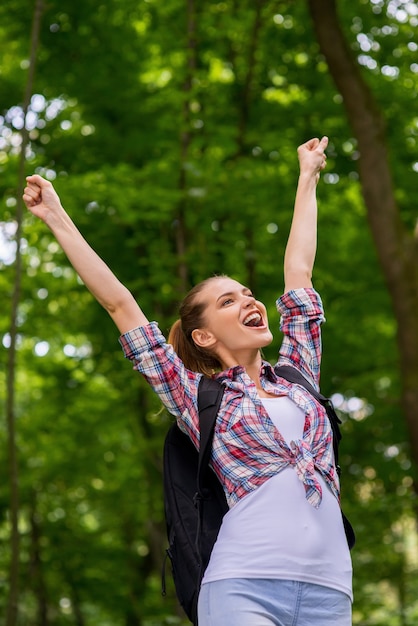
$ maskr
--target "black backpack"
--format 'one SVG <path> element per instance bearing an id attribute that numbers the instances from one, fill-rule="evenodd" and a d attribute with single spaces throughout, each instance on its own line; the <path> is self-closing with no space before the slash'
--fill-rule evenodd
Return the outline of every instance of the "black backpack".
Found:
<path id="1" fill-rule="evenodd" d="M 222 385 L 215 380 L 202 377 L 198 388 L 198 401 L 200 432 L 200 448 L 198 452 L 187 435 L 181 431 L 175 422 L 170 428 L 165 438 L 163 464 L 164 500 L 167 534 L 169 546 L 165 554 L 170 560 L 177 597 L 187 616 L 193 624 L 197 626 L 197 604 L 201 581 L 206 568 L 224 516 L 228 509 L 223 489 L 214 472 L 209 466 L 215 424 L 224 389 Z M 340 421 L 334 410 L 330 400 L 316 391 L 299 371 L 290 366 L 277 366 L 275 372 L 290 382 L 302 385 L 325 407 L 332 426 L 335 461 L 339 475 L 341 470 L 338 464 L 338 446 L 341 436 L 339 425 Z M 355 542 L 355 536 L 351 524 L 342 513 L 348 544 L 351 550 Z M 165 558 L 162 577 L 162 594 L 166 594 L 165 575 Z"/>

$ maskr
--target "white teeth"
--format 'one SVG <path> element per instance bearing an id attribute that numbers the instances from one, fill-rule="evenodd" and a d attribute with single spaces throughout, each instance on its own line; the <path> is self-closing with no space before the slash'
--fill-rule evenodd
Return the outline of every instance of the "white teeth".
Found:
<path id="1" fill-rule="evenodd" d="M 253 322 L 259 323 L 261 320 L 262 319 L 260 314 L 258 313 L 251 313 L 244 321 L 244 325 L 249 325 Z"/>

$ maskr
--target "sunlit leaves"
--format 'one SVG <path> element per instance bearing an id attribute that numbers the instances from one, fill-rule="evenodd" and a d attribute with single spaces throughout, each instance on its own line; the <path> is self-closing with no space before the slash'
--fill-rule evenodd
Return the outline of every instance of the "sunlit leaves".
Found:
<path id="1" fill-rule="evenodd" d="M 251 285 L 267 306 L 277 342 L 265 354 L 273 360 L 280 338 L 274 302 L 283 287 L 282 262 L 297 180 L 296 146 L 314 134 L 330 136 L 327 170 L 322 174 L 319 190 L 319 245 L 314 279 L 326 306 L 322 389 L 340 399 L 344 435 L 342 450 L 344 508 L 358 529 L 359 542 L 355 553 L 356 623 L 389 624 L 398 610 L 396 582 L 404 575 L 412 625 L 415 597 L 410 590 L 417 579 L 412 533 L 412 471 L 401 409 L 395 321 L 369 232 L 357 174 L 358 147 L 346 122 L 341 97 L 332 85 L 324 59 L 319 55 L 304 2 L 264 2 L 256 29 L 256 2 L 201 2 L 196 5 L 195 61 L 186 32 L 186 5 L 178 0 L 139 2 L 128 0 L 100 3 L 89 1 L 48 3 L 43 24 L 34 95 L 25 121 L 21 107 L 30 23 L 27 5 L 21 1 L 0 6 L 1 73 L 0 186 L 2 197 L 1 299 L 2 366 L 8 350 L 8 306 L 13 278 L 16 163 L 24 120 L 29 131 L 27 173 L 35 171 L 53 181 L 66 208 L 84 235 L 138 299 L 148 316 L 157 318 L 164 333 L 175 318 L 181 293 L 178 266 L 185 259 L 191 284 L 215 272 L 226 272 Z M 160 478 L 162 439 L 170 419 L 159 412 L 159 404 L 122 356 L 113 324 L 81 284 L 45 226 L 26 215 L 21 254 L 25 269 L 19 316 L 17 404 L 21 473 L 21 522 L 23 534 L 22 608 L 27 624 L 36 624 L 37 594 L 30 568 L 36 519 L 51 623 L 74 623 L 77 612 L 93 625 L 156 624 L 175 612 L 173 599 L 160 601 L 159 570 L 165 545 Z M 417 120 L 416 14 L 413 2 L 339 2 L 341 24 L 386 117 L 396 195 L 406 226 L 416 226 Z M 7 545 L 7 494 L 4 484 L 0 494 L 0 536 Z M 185 258 L 179 259 L 177 239 L 180 226 L 185 232 Z M 0 374 L 0 394 L 4 394 L 4 367 Z"/>

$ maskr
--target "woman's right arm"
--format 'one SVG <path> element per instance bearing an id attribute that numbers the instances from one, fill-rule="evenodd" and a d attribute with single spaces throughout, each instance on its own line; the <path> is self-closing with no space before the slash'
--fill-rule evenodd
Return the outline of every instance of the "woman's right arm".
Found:
<path id="1" fill-rule="evenodd" d="M 104 262 L 94 251 L 83 237 L 62 206 L 60 200 L 51 183 L 38 175 L 28 176 L 23 198 L 24 202 L 31 213 L 41 219 L 49 228 L 61 246 L 75 270 L 91 293 L 109 314 L 122 334 L 134 328 L 148 324 L 148 320 L 129 291 L 116 277 Z"/>

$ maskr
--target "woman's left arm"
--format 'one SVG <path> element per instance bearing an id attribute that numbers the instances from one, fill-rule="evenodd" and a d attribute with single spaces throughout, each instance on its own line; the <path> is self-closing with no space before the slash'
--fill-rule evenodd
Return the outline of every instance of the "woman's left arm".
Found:
<path id="1" fill-rule="evenodd" d="M 321 342 L 321 325 L 324 321 L 323 307 L 320 296 L 312 289 L 300 289 L 285 292 L 277 302 L 278 311 L 281 316 L 280 328 L 284 336 L 279 353 L 278 365 L 290 365 L 297 369 L 318 389 L 319 383 L 322 347 Z"/>
<path id="2" fill-rule="evenodd" d="M 293 217 L 289 236 L 285 252 L 284 263 L 285 292 L 294 289 L 312 287 L 312 276 L 317 244 L 317 206 L 316 189 L 321 170 L 325 167 L 326 161 L 325 150 L 328 144 L 328 137 L 320 139 L 314 138 L 298 147 L 298 155 L 300 167 L 300 172 L 296 194 Z"/>

